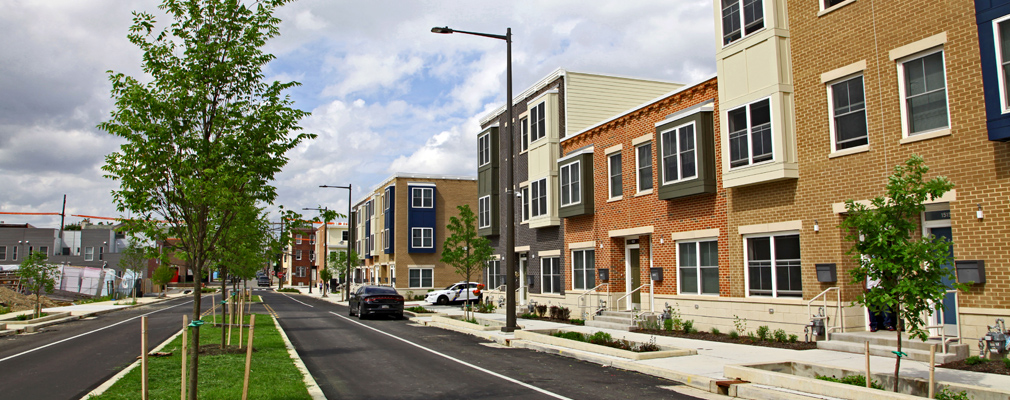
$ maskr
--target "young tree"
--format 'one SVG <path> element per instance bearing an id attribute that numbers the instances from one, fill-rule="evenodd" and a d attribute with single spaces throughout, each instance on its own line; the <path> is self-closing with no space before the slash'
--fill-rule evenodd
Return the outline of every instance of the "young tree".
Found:
<path id="1" fill-rule="evenodd" d="M 905 321 L 905 327 L 911 337 L 927 340 L 928 335 L 922 315 L 944 307 L 942 302 L 947 289 L 941 279 L 946 278 L 953 279 L 953 270 L 941 266 L 951 264 L 950 243 L 944 238 L 918 234 L 920 217 L 924 209 L 923 203 L 941 196 L 955 186 L 943 176 L 924 181 L 924 177 L 929 169 L 920 156 L 914 155 L 902 165 L 896 166 L 886 185 L 886 196 L 873 198 L 870 207 L 850 200 L 846 201 L 847 216 L 841 226 L 849 232 L 845 238 L 854 244 L 848 253 L 860 264 L 849 272 L 853 283 L 862 284 L 868 279 L 878 281 L 878 285 L 860 295 L 857 302 L 873 310 L 894 309 L 899 327 L 896 331 L 898 343 L 894 375 L 898 378 L 902 350 L 901 321 Z M 893 391 L 899 390 L 896 378 Z M 967 289 L 962 285 L 955 285 L 960 289 Z"/>
<path id="2" fill-rule="evenodd" d="M 276 189 L 269 183 L 288 161 L 284 153 L 315 135 L 299 133 L 297 122 L 309 113 L 293 108 L 293 101 L 282 92 L 298 83 L 264 82 L 263 67 L 275 57 L 261 50 L 267 40 L 279 35 L 279 21 L 272 12 L 290 0 L 262 0 L 252 3 L 235 0 L 164 0 L 160 8 L 171 18 L 171 25 L 155 33 L 155 15 L 136 11 L 128 38 L 144 52 L 143 69 L 147 77 L 140 79 L 109 71 L 115 108 L 110 119 L 98 127 L 125 140 L 119 152 L 108 155 L 103 170 L 121 185 L 113 194 L 118 210 L 139 216 L 132 228 L 155 241 L 176 237 L 181 257 L 198 278 L 206 273 L 205 266 L 226 229 L 236 221 L 237 210 L 252 203 L 269 204 L 276 198 Z M 193 309 L 194 330 L 191 338 L 189 397 L 197 399 L 201 291 L 195 286 Z"/>
<path id="3" fill-rule="evenodd" d="M 348 270 L 348 255 L 347 251 L 336 252 L 335 257 L 331 258 L 329 262 L 331 269 L 336 272 L 336 276 L 341 277 L 346 277 Z M 350 251 L 350 267 L 358 267 L 360 261 L 355 250 L 352 248 Z M 350 289 L 350 281 L 342 283 L 345 292 Z"/>
<path id="4" fill-rule="evenodd" d="M 324 283 L 322 297 L 328 297 L 328 290 L 329 282 L 332 277 L 332 273 L 329 269 L 330 266 L 327 260 L 328 252 L 328 231 L 329 229 L 328 224 L 333 220 L 337 218 L 342 218 L 347 216 L 326 208 L 317 208 L 320 212 L 319 216 L 312 221 L 314 222 L 321 223 L 323 227 L 323 249 L 322 254 L 318 255 L 323 260 L 322 267 L 319 272 L 319 277 Z"/>
<path id="5" fill-rule="evenodd" d="M 17 275 L 21 278 L 21 282 L 30 292 L 34 294 L 35 301 L 34 312 L 34 318 L 39 318 L 41 315 L 41 300 L 42 292 L 51 293 L 55 285 L 55 276 L 58 266 L 47 263 L 47 254 L 37 251 L 33 251 L 23 261 L 17 271 Z"/>
<path id="6" fill-rule="evenodd" d="M 148 259 L 146 254 L 147 248 L 140 244 L 138 237 L 132 237 L 127 247 L 121 251 L 121 256 L 118 264 L 123 268 L 134 273 L 134 281 L 131 290 L 131 295 L 135 303 L 136 295 L 136 280 L 142 278 L 142 273 L 146 268 Z"/>
<path id="7" fill-rule="evenodd" d="M 160 297 L 164 297 L 166 285 L 171 281 L 174 276 L 173 269 L 163 264 L 157 267 L 153 273 L 151 278 L 153 283 L 158 285 L 162 287 L 162 292 Z"/>
<path id="8" fill-rule="evenodd" d="M 464 278 L 464 282 L 470 282 L 472 276 L 480 272 L 485 263 L 491 260 L 493 251 L 487 238 L 477 235 L 476 216 L 468 205 L 457 206 L 460 215 L 451 217 L 447 228 L 450 234 L 443 243 L 441 261 L 454 267 L 457 274 Z"/>

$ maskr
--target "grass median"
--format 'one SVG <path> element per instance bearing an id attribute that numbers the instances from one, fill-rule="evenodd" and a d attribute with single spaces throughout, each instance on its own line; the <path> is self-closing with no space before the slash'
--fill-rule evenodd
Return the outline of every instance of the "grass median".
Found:
<path id="1" fill-rule="evenodd" d="M 249 399 L 310 399 L 302 374 L 296 368 L 270 315 L 257 314 L 255 327 L 249 389 Z M 199 398 L 216 399 L 234 399 L 241 398 L 244 374 L 246 351 L 238 348 L 238 330 L 233 328 L 231 345 L 224 353 L 220 348 L 221 328 L 214 327 L 210 322 L 212 318 L 208 316 L 200 330 L 201 348 L 198 391 Z M 152 399 L 178 398 L 180 394 L 181 360 L 181 336 L 174 338 L 161 352 L 171 352 L 171 356 L 149 358 L 149 394 Z M 140 397 L 141 385 L 141 373 L 139 365 L 102 394 L 91 399 L 136 399 Z M 243 345 L 248 342 L 247 330 L 243 335 Z M 245 324 L 249 323 L 249 316 L 245 316 Z"/>

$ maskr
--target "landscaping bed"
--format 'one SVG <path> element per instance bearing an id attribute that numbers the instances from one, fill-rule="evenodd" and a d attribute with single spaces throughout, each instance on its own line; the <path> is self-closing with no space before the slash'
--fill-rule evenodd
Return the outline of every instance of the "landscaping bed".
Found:
<path id="1" fill-rule="evenodd" d="M 679 331 L 659 329 L 640 329 L 635 332 L 660 336 L 666 336 L 729 343 L 778 348 L 797 350 L 808 350 L 817 348 L 816 342 L 809 343 L 801 341 L 789 342 L 791 341 L 779 341 L 769 338 L 769 340 L 752 339 L 747 336 L 740 336 L 734 339 L 729 335 L 720 333 L 716 334 L 709 332 L 699 332 L 687 333 L 683 331 Z"/>
<path id="2" fill-rule="evenodd" d="M 658 345 L 651 341 L 645 343 L 628 341 L 623 338 L 614 338 L 602 332 L 591 334 L 569 331 L 552 329 L 550 330 L 518 330 L 514 332 L 516 339 L 562 347 L 583 351 L 602 354 L 635 360 L 641 360 L 692 355 L 697 354 L 697 350 Z M 641 351 L 645 347 L 648 351 Z M 634 350 L 625 350 L 629 348 Z"/>
<path id="3" fill-rule="evenodd" d="M 980 358 L 974 356 L 967 359 L 948 363 L 940 365 L 937 367 L 976 372 L 988 373 L 1004 375 L 1010 375 L 1010 359 L 1004 358 L 1001 360 L 989 360 Z"/>

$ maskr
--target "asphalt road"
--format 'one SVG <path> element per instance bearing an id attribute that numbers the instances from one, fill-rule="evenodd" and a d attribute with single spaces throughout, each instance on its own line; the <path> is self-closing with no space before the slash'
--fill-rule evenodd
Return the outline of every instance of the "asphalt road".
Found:
<path id="1" fill-rule="evenodd" d="M 3 380 L 0 399 L 78 399 L 136 360 L 141 353 L 141 316 L 148 316 L 148 340 L 152 349 L 181 329 L 183 315 L 191 315 L 193 306 L 191 296 L 105 314 L 81 320 L 46 327 L 42 332 L 9 336 L 0 338 L 0 376 Z M 204 296 L 201 306 L 205 310 L 209 309 L 210 297 Z"/>
<path id="2" fill-rule="evenodd" d="M 305 296 L 260 292 L 264 300 L 279 315 L 279 321 L 316 381 L 328 399 L 621 399 L 638 398 L 695 399 L 670 389 L 678 383 L 650 376 L 525 349 L 508 348 L 462 333 L 417 325 L 406 321 L 379 317 L 362 321 L 348 316 L 348 308 Z"/>

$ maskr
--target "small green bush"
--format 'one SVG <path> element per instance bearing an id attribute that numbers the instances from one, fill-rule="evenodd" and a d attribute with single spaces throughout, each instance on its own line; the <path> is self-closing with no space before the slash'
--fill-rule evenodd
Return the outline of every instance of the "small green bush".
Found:
<path id="1" fill-rule="evenodd" d="M 686 320 L 684 321 L 683 322 L 683 332 L 690 334 L 696 332 L 696 330 L 694 327 L 694 321 L 692 320 Z"/>
<path id="2" fill-rule="evenodd" d="M 413 306 L 405 309 L 405 311 L 408 311 L 416 313 L 433 313 L 433 311 L 427 309 L 421 306 Z"/>
<path id="3" fill-rule="evenodd" d="M 598 344 L 608 344 L 613 341 L 612 337 L 609 333 L 598 331 L 590 336 L 587 340 L 591 343 Z"/>
<path id="4" fill-rule="evenodd" d="M 796 343 L 798 339 L 798 335 L 794 334 L 790 334 L 788 338 L 789 343 Z"/>
<path id="5" fill-rule="evenodd" d="M 735 339 L 734 340 L 739 338 L 739 334 L 737 331 L 733 330 L 734 331 L 730 331 L 729 336 L 731 339 Z"/>
<path id="6" fill-rule="evenodd" d="M 862 375 L 852 375 L 846 376 L 840 379 L 833 376 L 823 376 L 819 375 L 815 377 L 820 380 L 840 383 L 863 387 L 867 386 L 866 385 L 866 378 Z M 880 383 L 876 381 L 870 381 L 871 388 L 882 390 L 884 389 Z"/>
<path id="7" fill-rule="evenodd" d="M 534 314 L 528 313 L 524 313 L 520 315 L 519 318 L 528 319 L 535 319 L 538 317 Z"/>
<path id="8" fill-rule="evenodd" d="M 769 336 L 770 328 L 767 326 L 761 326 L 756 330 L 757 338 L 763 341 L 764 341 L 768 340 Z"/>
<path id="9" fill-rule="evenodd" d="M 492 313 L 497 309 L 494 303 L 490 301 L 486 301 L 488 302 L 477 303 L 475 309 L 476 312 L 481 313 Z"/>
<path id="10" fill-rule="evenodd" d="M 749 332 L 748 331 L 747 336 L 750 340 L 754 342 L 758 341 L 758 339 L 753 332 Z"/>
<path id="11" fill-rule="evenodd" d="M 966 365 L 972 366 L 988 362 L 990 360 L 977 356 L 971 356 L 964 360 Z"/>
<path id="12" fill-rule="evenodd" d="M 664 330 L 668 331 L 672 331 L 674 322 L 673 319 L 666 319 L 664 321 L 663 320 Z"/>
<path id="13" fill-rule="evenodd" d="M 535 307 L 535 311 L 538 316 L 538 317 L 543 318 L 546 313 L 547 313 L 548 307 L 546 304 L 537 304 Z"/>
<path id="14" fill-rule="evenodd" d="M 972 400 L 965 391 L 963 391 L 956 393 L 948 389 L 948 387 L 943 387 L 939 392 L 935 393 L 934 398 L 938 400 Z"/>
<path id="15" fill-rule="evenodd" d="M 0 306 L 0 314 L 5 314 L 11 312 L 11 311 L 10 307 Z"/>
<path id="16" fill-rule="evenodd" d="M 721 334 L 720 330 L 714 327 L 712 327 L 710 331 L 713 335 L 719 335 Z"/>
<path id="17" fill-rule="evenodd" d="M 553 336 L 561 338 L 583 342 L 587 341 L 584 335 L 578 332 L 564 331 L 560 331 L 551 335 Z"/>
<path id="18" fill-rule="evenodd" d="M 22 321 L 24 321 L 34 319 L 34 314 L 32 313 L 28 313 L 30 314 L 22 314 L 15 317 L 15 320 Z M 45 317 L 49 314 L 44 312 L 40 314 L 39 318 Z"/>
<path id="19" fill-rule="evenodd" d="M 1010 369 L 1010 358 L 1006 358 L 1006 357 L 1002 359 L 1003 362 L 1006 367 L 1006 368 Z"/>
<path id="20" fill-rule="evenodd" d="M 773 332 L 773 336 L 776 342 L 784 342 L 787 340 L 787 336 L 786 332 L 782 329 L 778 329 Z"/>
<path id="21" fill-rule="evenodd" d="M 571 319 L 568 321 L 572 324 L 577 325 L 585 325 L 585 321 L 581 319 Z"/>
<path id="22" fill-rule="evenodd" d="M 280 288 L 282 289 L 277 289 L 276 292 L 287 293 L 300 293 L 300 291 L 296 289 L 292 288 Z"/>

